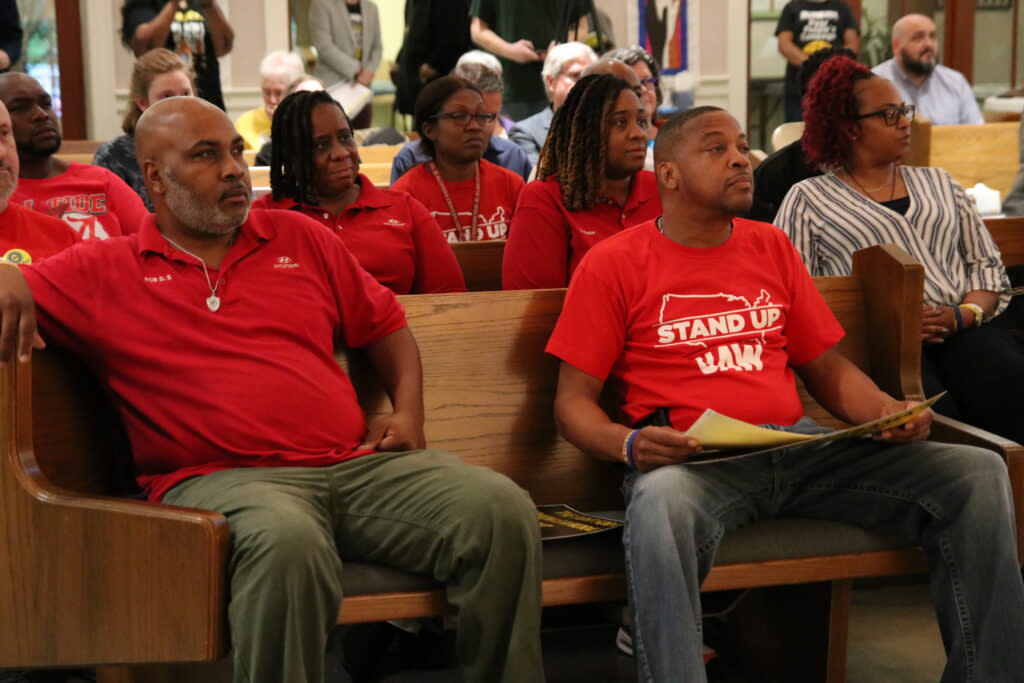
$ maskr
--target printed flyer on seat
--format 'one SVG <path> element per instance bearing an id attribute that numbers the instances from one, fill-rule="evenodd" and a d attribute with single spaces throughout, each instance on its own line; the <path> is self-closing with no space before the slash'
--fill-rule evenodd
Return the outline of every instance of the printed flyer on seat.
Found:
<path id="1" fill-rule="evenodd" d="M 542 541 L 566 538 L 608 531 L 623 526 L 623 521 L 581 512 L 567 505 L 544 505 L 537 507 Z"/>

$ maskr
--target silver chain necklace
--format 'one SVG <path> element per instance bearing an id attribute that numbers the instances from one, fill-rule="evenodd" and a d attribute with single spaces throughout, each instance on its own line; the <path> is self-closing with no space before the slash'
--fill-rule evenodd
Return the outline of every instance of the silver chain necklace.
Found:
<path id="1" fill-rule="evenodd" d="M 221 304 L 221 300 L 217 292 L 221 284 L 224 280 L 223 276 L 219 277 L 216 285 L 212 285 L 206 264 L 204 260 L 181 246 L 163 234 L 164 239 L 171 245 L 200 262 L 211 294 L 206 300 L 206 305 L 211 312 L 217 312 Z"/>

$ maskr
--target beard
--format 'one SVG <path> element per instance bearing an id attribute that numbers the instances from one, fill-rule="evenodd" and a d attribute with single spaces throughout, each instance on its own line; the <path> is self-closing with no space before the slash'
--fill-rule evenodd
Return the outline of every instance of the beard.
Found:
<path id="1" fill-rule="evenodd" d="M 7 202 L 16 190 L 18 181 L 17 173 L 8 165 L 0 166 L 0 203 Z"/>
<path id="2" fill-rule="evenodd" d="M 933 72 L 936 66 L 936 60 L 934 54 L 918 59 L 913 57 L 903 49 L 900 54 L 903 67 L 906 71 L 914 75 L 927 77 Z"/>
<path id="3" fill-rule="evenodd" d="M 201 204 L 186 185 L 180 182 L 170 168 L 164 168 L 166 187 L 164 199 L 169 210 L 183 225 L 198 233 L 214 236 L 227 235 L 244 223 L 247 218 L 251 203 L 251 195 L 244 208 L 231 212 L 224 211 L 216 204 L 205 205 Z"/>

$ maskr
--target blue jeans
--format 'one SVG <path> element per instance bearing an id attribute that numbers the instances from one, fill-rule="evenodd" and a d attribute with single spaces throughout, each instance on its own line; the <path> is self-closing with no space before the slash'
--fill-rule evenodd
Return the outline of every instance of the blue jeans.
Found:
<path id="1" fill-rule="evenodd" d="M 995 683 L 1024 681 L 1024 660 L 1019 653 L 1024 640 L 1024 587 L 1016 556 L 1012 497 L 1005 464 L 997 454 L 983 449 L 930 442 L 887 444 L 870 440 L 847 440 L 821 446 L 803 445 L 758 456 L 702 465 L 670 465 L 645 474 L 630 473 L 624 482 L 627 510 L 624 538 L 629 595 L 634 618 L 633 641 L 640 682 L 690 683 L 707 681 L 702 659 L 700 586 L 711 569 L 720 542 L 727 532 L 764 518 L 790 517 L 834 520 L 900 536 L 925 548 L 930 568 L 930 588 L 947 656 L 942 683 Z M 828 431 L 806 418 L 787 430 L 811 434 Z"/>

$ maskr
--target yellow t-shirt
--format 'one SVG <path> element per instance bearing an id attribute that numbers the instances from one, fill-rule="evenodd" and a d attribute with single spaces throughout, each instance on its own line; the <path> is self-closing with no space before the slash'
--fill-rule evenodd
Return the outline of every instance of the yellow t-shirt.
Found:
<path id="1" fill-rule="evenodd" d="M 244 140 L 246 149 L 258 151 L 270 139 L 271 127 L 271 120 L 263 107 L 259 107 L 242 114 L 235 122 L 235 127 Z"/>

